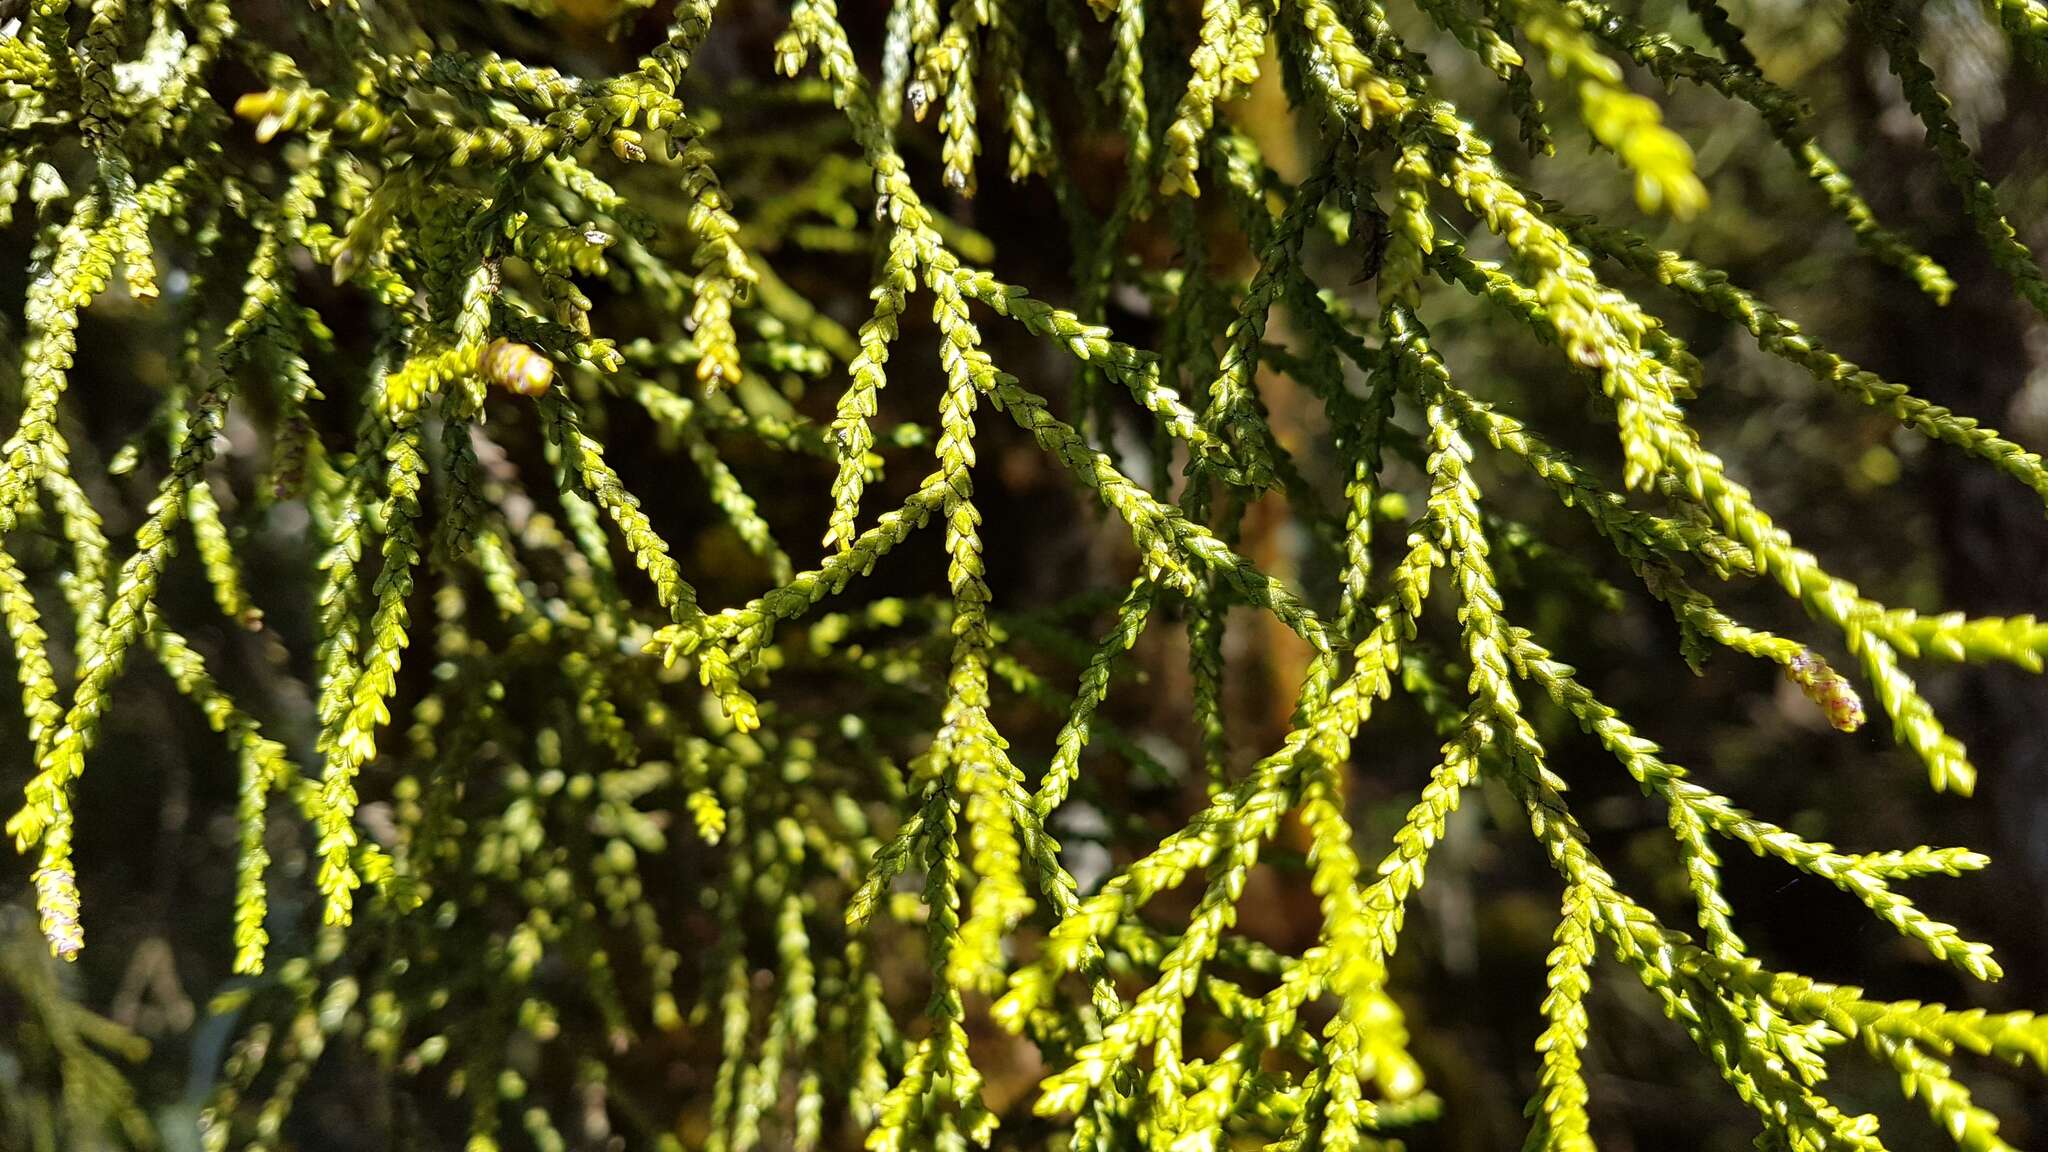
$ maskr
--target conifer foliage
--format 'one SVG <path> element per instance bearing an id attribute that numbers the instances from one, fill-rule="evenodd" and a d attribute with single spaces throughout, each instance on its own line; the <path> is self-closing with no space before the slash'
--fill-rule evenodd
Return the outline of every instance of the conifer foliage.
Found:
<path id="1" fill-rule="evenodd" d="M 1746 811 L 1631 725 L 1566 662 L 1576 641 L 1510 615 L 1500 568 L 1544 553 L 1480 484 L 1506 476 L 1579 516 L 1674 617 L 1688 656 L 1774 664 L 1836 730 L 1881 727 L 1921 761 L 1932 789 L 1968 795 L 1977 773 L 1908 670 L 1933 661 L 2044 670 L 2048 624 L 1881 604 L 1795 541 L 1702 439 L 1684 404 L 1715 381 L 1624 281 L 1724 320 L 1766 353 L 2048 499 L 2048 465 L 1998 433 L 1844 359 L 1721 272 L 1527 182 L 1500 158 L 1586 141 L 1609 154 L 1646 220 L 1694 218 L 1708 200 L 1690 148 L 1635 80 L 1696 87 L 1753 109 L 1872 263 L 1945 302 L 1952 278 L 1877 217 L 1715 0 L 1667 27 L 1595 0 L 893 0 L 879 21 L 829 0 L 769 2 L 37 0 L 0 7 L 0 212 L 33 237 L 0 474 L 0 593 L 33 773 L 8 823 L 52 953 L 75 958 L 95 929 L 78 887 L 95 814 L 76 802 L 125 673 L 154 660 L 224 742 L 207 769 L 239 778 L 233 932 L 240 1034 L 202 1127 L 209 1149 L 289 1147 L 292 1107 L 330 1049 L 346 1045 L 392 1094 L 461 1100 L 467 1149 L 564 1148 L 616 1131 L 631 1147 L 1323 1149 L 1382 1148 L 1445 1109 L 1412 1053 L 1389 965 L 1454 811 L 1486 787 L 1510 798 L 1557 875 L 1529 1148 L 1590 1149 L 1589 988 L 1630 976 L 1754 1116 L 1763 1149 L 1881 1149 L 1878 1121 L 1829 1093 L 1842 1062 L 1874 1061 L 1969 1152 L 2008 1147 L 1951 1065 L 1968 1053 L 2048 1072 L 2048 1021 L 1878 998 L 1787 971 L 1746 947 L 1717 869 L 1729 844 L 1836 886 L 1933 959 L 1981 981 L 2000 975 L 1992 953 L 1897 889 L 1989 863 L 1968 848 L 1837 849 Z M 988 516 L 979 428 L 1009 422 L 1129 540 L 1124 579 L 1050 610 L 1012 611 L 991 594 L 986 539 L 1035 529 Z M 1120 813 L 1129 776 L 1177 771 L 1109 717 L 1142 634 L 1184 627 L 1206 803 L 1165 835 Z M 1998 272 L 2046 315 L 2048 288 L 1919 52 L 1917 4 L 1853 0 Z M 1617 451 L 1578 460 L 1458 372 L 1428 324 L 1451 295 L 1554 347 L 1548 389 L 1583 388 Z M 1614 766 L 1563 759 L 1534 718 L 1554 706 L 1665 810 L 1693 922 L 1669 923 L 1602 863 L 1566 784 Z M 273 630 L 309 672 L 317 733 L 279 731 L 166 612 L 165 588 L 190 572 L 233 628 Z M 1285 738 L 1240 761 L 1221 683 L 1226 633 L 1253 611 L 1308 651 Z M 1367 838 L 1350 797 L 1382 753 L 1369 725 L 1396 693 L 1436 722 L 1442 750 L 1389 844 Z M 1014 285 L 966 211 L 1004 176 L 1064 220 L 1077 271 L 1067 283 Z M 184 342 L 160 380 L 73 379 L 83 317 L 112 304 L 162 313 Z M 663 528 L 645 475 L 714 507 L 757 580 L 749 599 L 702 598 L 704 553 Z M 1292 853 L 1321 918 L 1308 948 L 1280 951 L 1237 926 L 1253 871 Z M 240 523 L 303 508 L 318 558 L 293 580 L 245 575 Z M 1263 571 L 1239 545 L 1252 508 L 1284 508 L 1325 568 L 1307 583 Z M 772 523 L 740 460 L 816 463 L 822 519 Z M 1292 178 L 1236 111 L 1274 69 L 1309 160 Z M 1284 377 L 1320 410 L 1335 489 L 1275 432 L 1266 392 Z M 989 333 L 1011 326 L 1072 362 L 1072 388 L 1034 386 L 996 361 Z M 996 1028 L 1019 1036 L 1043 1067 L 1027 1101 L 998 1107 L 985 1089 Z M 938 595 L 880 595 L 875 568 L 920 535 L 944 550 Z M 623 73 L 574 73 L 554 38 L 605 29 L 652 46 Z M 1796 638 L 1739 622 L 1716 596 L 1731 581 L 1775 590 L 1806 619 Z M 152 409 L 126 451 L 105 463 L 71 447 L 109 408 L 100 388 Z M 2048 61 L 2048 5 L 1985 0 L 2019 62 Z M 1440 31 L 1473 56 L 1482 92 L 1443 82 L 1402 30 Z M 1085 874 L 1057 836 L 1078 809 L 1106 814 L 1109 873 Z M 857 317 L 804 262 L 821 253 L 871 260 Z M 634 1096 L 622 1069 L 699 1052 L 706 1063 L 662 1097 Z M 1021 706 L 1060 721 L 1050 749 L 1013 747 L 998 723 Z M 399 1108 L 394 1146 L 449 1147 L 439 1115 Z M 108 513 L 106 492 L 131 473 L 156 484 L 142 516 Z M 1150 348 L 1110 329 L 1111 300 L 1143 301 Z M 775 23 L 772 53 L 747 59 L 723 22 Z M 1310 250 L 1362 255 L 1366 277 L 1324 282 Z M 1520 141 L 1488 140 L 1472 107 L 1510 107 Z M 273 874 L 284 830 L 312 855 L 304 880 Z M 1073 146 L 1086 125 L 1122 140 L 1117 159 Z M 264 478 L 254 500 L 228 499 L 227 466 Z M 616 443 L 656 453 L 660 471 L 628 466 Z M 1083 167 L 1122 165 L 1111 200 Z"/>

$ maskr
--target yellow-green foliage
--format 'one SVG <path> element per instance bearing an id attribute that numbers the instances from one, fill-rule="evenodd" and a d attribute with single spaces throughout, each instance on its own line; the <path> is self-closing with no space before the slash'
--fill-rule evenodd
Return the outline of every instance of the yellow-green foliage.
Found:
<path id="1" fill-rule="evenodd" d="M 5 1020 L 4 1042 L 9 1058 L 5 1076 L 0 1076 L 0 1139 L 24 1152 L 54 1152 L 74 1148 L 152 1148 L 150 1120 L 138 1106 L 126 1069 L 148 1056 L 150 1044 L 115 1021 L 86 1010 L 67 992 L 67 973 L 50 955 L 30 918 L 10 910 L 0 917 L 0 1018 Z"/>
<path id="2" fill-rule="evenodd" d="M 0 32 L 0 207 L 32 235 L 13 430 L 0 454 L 0 590 L 34 773 L 9 823 L 53 953 L 76 958 L 95 921 L 79 894 L 80 790 L 125 671 L 148 653 L 227 743 L 201 770 L 237 779 L 233 962 L 246 1019 L 203 1129 L 208 1148 L 274 1148 L 329 1045 L 347 1045 L 381 1080 L 464 1100 L 470 1152 L 592 1139 L 591 1101 L 639 1147 L 950 1149 L 999 1141 L 983 1060 L 991 1020 L 1032 1045 L 1044 1070 L 1029 1108 L 1072 1149 L 1369 1149 L 1439 1114 L 1390 982 L 1406 916 L 1459 807 L 1484 786 L 1512 800 L 1559 876 L 1529 1147 L 1589 1149 L 1589 988 L 1609 970 L 1631 973 L 1781 1149 L 1879 1149 L 1878 1121 L 1828 1097 L 1827 1072 L 1861 1048 L 1970 1152 L 2006 1147 L 1949 1067 L 1958 1048 L 2048 1069 L 2048 1023 L 1869 997 L 1775 968 L 1746 948 L 1719 874 L 1718 840 L 1837 886 L 1933 959 L 1981 981 L 2000 975 L 1989 948 L 1921 910 L 1896 884 L 1986 866 L 1966 848 L 1849 853 L 1748 813 L 1623 720 L 1502 597 L 1502 565 L 1536 563 L 1618 601 L 1587 564 L 1499 512 L 1481 477 L 1506 475 L 1583 516 L 1677 620 L 1695 662 L 1720 648 L 1782 669 L 1838 729 L 1879 726 L 1919 758 L 1934 789 L 1968 794 L 1977 771 L 1906 670 L 1915 659 L 2044 667 L 2048 626 L 1880 604 L 1799 544 L 1702 440 L 1684 404 L 1713 380 L 1616 275 L 1652 278 L 1818 381 L 2048 497 L 2042 458 L 1828 349 L 1722 272 L 1522 184 L 1460 103 L 1398 31 L 1432 25 L 1473 54 L 1538 152 L 1584 131 L 1649 215 L 1695 218 L 1709 196 L 1692 149 L 1630 77 L 1643 73 L 1754 107 L 1848 232 L 1939 301 L 1954 282 L 1876 216 L 1717 4 L 1662 30 L 1592 0 L 1424 0 L 1396 14 L 1374 0 L 894 0 L 872 54 L 833 0 L 714 3 L 31 0 Z M 1207 804 L 1162 839 L 1110 812 L 1116 870 L 1082 878 L 1050 829 L 1065 806 L 1101 801 L 1110 763 L 1171 774 L 1104 706 L 1143 633 L 1183 618 Z M 1055 613 L 1010 613 L 991 593 L 987 541 L 1036 526 L 987 522 L 982 430 L 1007 420 L 1129 540 L 1127 572 Z M 130 541 L 109 542 L 93 502 L 110 472 L 67 443 L 129 379 L 73 380 L 82 315 L 123 295 L 187 336 L 149 429 L 120 464 L 160 478 Z M 1428 326 L 1452 293 L 1554 348 L 1545 388 L 1585 387 L 1618 439 L 1618 488 L 1457 376 Z M 1665 924 L 1595 854 L 1565 784 L 1602 766 L 1560 760 L 1530 718 L 1538 697 L 1563 710 L 1665 811 L 1697 926 Z M 317 735 L 276 736 L 165 618 L 165 581 L 189 566 L 234 629 L 303 617 Z M 2048 287 L 1920 56 L 1911 5 L 1856 0 L 1989 255 L 2020 298 L 2048 314 Z M 1288 734 L 1242 768 L 1222 701 L 1226 619 L 1268 616 L 1307 652 Z M 1022 192 L 1057 204 L 1077 260 L 1072 286 L 1008 284 L 962 212 L 995 155 Z M 1350 795 L 1376 709 L 1408 693 L 1443 733 L 1438 764 L 1387 845 L 1366 842 Z M 215 490 L 223 451 L 269 478 L 261 507 L 302 507 L 318 557 L 292 581 L 259 582 L 243 569 L 238 507 Z M 1236 928 L 1247 882 L 1298 824 L 1319 921 L 1306 948 L 1280 953 Z M 697 493 L 731 529 L 753 595 L 720 605 L 696 590 L 735 582 L 643 505 L 647 482 Z M 1249 506 L 1288 513 L 1333 559 L 1304 592 L 1239 550 Z M 738 459 L 822 463 L 821 520 L 781 539 Z M 1322 494 L 1268 418 L 1268 385 L 1284 376 L 1320 409 L 1342 490 Z M 103 1021 L 45 1011 L 63 1079 L 127 1107 L 95 1045 L 127 1046 Z M 1275 71 L 1309 160 L 1292 181 L 1235 112 Z M 923 533 L 944 553 L 943 592 L 899 599 L 864 590 L 877 563 Z M 1010 323 L 1077 367 L 1070 392 L 1006 371 L 987 334 Z M 1716 598 L 1727 580 L 1774 588 L 1807 619 L 1798 639 L 1740 622 Z M 651 1099 L 609 1080 L 629 1049 L 706 1062 Z M 1014 749 L 998 725 L 1011 698 L 1064 719 L 1049 757 Z M 1989 5 L 2020 59 L 2042 64 L 2048 11 L 2030 0 Z M 642 35 L 667 20 L 636 68 L 579 73 L 606 24 Z M 286 825 L 316 860 L 308 891 L 281 902 L 270 859 Z M 1158 315 L 1159 347 L 1135 347 L 1105 324 L 1111 296 L 1127 290 Z M 806 252 L 870 256 L 869 279 L 830 302 Z M 1308 244 L 1365 255 L 1370 286 L 1318 282 Z M 38 533 L 60 541 L 61 606 L 23 560 Z M 1105 200 L 1100 156 L 1073 146 L 1086 123 L 1122 139 Z M 1119 411 L 1157 445 L 1149 461 L 1115 440 Z M 1179 264 L 1139 255 L 1138 232 L 1171 237 Z M 368 335 L 336 336 L 320 308 L 367 317 Z M 1072 693 L 1026 653 L 1051 651 L 1076 670 Z M 47 977 L 0 948 L 0 976 Z M 1250 260 L 1226 272 L 1218 222 Z M 611 449 L 653 441 L 655 469 Z"/>

